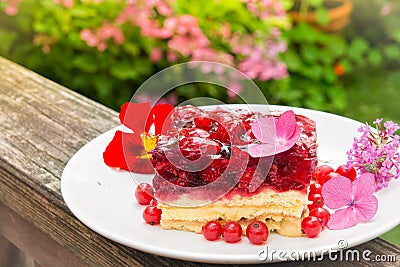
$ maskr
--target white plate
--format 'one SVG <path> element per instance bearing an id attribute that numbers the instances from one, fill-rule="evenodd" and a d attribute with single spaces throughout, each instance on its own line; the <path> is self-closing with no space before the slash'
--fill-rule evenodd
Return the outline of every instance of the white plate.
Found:
<path id="1" fill-rule="evenodd" d="M 400 181 L 394 180 L 390 182 L 389 187 L 376 193 L 379 203 L 379 209 L 374 218 L 368 223 L 362 223 L 349 229 L 332 231 L 325 229 L 318 238 L 287 238 L 274 233 L 270 235 L 267 243 L 263 246 L 251 245 L 245 236 L 238 244 L 228 244 L 222 240 L 211 242 L 204 239 L 200 234 L 171 230 L 161 230 L 159 226 L 151 226 L 144 223 L 142 216 L 143 207 L 136 203 L 134 192 L 136 185 L 130 173 L 112 170 L 104 164 L 102 156 L 103 151 L 112 138 L 117 127 L 99 136 L 80 149 L 70 160 L 66 166 L 62 176 L 61 185 L 61 191 L 64 199 L 70 209 L 79 220 L 98 233 L 110 239 L 130 247 L 146 252 L 168 257 L 193 261 L 215 263 L 259 263 L 292 259 L 305 252 L 309 253 L 323 254 L 330 250 L 355 246 L 377 237 L 400 224 L 400 214 L 396 206 L 399 200 L 399 189 Z M 357 129 L 361 124 L 353 120 L 328 113 L 304 109 L 279 106 L 270 106 L 270 110 L 281 110 L 292 109 L 295 113 L 302 114 L 316 121 L 318 138 L 320 163 L 327 162 L 334 167 L 345 163 L 347 159 L 345 152 L 351 147 L 354 137 L 359 136 Z M 133 174 L 137 181 L 151 181 L 151 176 Z M 265 109 L 265 106 L 253 105 L 254 110 Z M 259 252 L 268 249 L 268 258 Z M 265 260 L 260 261 L 259 256 Z"/>

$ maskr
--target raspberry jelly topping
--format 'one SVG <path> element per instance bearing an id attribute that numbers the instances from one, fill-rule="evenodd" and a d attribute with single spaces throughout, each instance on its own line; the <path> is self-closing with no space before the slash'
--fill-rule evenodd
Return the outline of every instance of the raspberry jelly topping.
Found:
<path id="1" fill-rule="evenodd" d="M 305 192 L 317 163 L 316 150 L 317 146 L 316 139 L 315 122 L 301 115 L 296 115 L 297 124 L 302 128 L 301 136 L 294 146 L 288 150 L 271 157 L 255 158 L 248 155 L 243 148 L 257 141 L 251 131 L 251 125 L 259 116 L 267 116 L 260 113 L 237 109 L 233 112 L 222 110 L 205 111 L 193 106 L 183 106 L 175 108 L 171 117 L 174 129 L 165 135 L 159 137 L 157 145 L 151 152 L 152 156 L 151 161 L 156 171 L 156 175 L 152 182 L 158 196 L 166 197 L 183 193 L 179 188 L 192 187 L 198 187 L 196 198 L 207 198 L 224 190 L 231 191 L 228 195 L 239 194 L 243 196 L 250 196 L 257 193 L 266 188 L 271 188 L 280 192 L 291 190 L 297 190 Z M 201 186 L 216 182 L 216 187 L 208 187 L 206 192 L 201 190 Z"/>

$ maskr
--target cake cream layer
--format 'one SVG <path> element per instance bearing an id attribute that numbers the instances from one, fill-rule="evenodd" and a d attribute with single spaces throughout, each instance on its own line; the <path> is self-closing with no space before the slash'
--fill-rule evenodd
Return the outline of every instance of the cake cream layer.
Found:
<path id="1" fill-rule="evenodd" d="M 254 220 L 261 220 L 266 222 L 271 231 L 275 230 L 282 235 L 291 236 L 301 236 L 301 231 L 300 224 L 305 212 L 307 203 L 307 198 L 305 194 L 301 192 L 292 190 L 285 192 L 277 192 L 273 190 L 266 190 L 256 195 L 249 197 L 244 197 L 237 195 L 227 198 L 223 198 L 210 204 L 198 207 L 186 207 L 172 206 L 160 203 L 158 207 L 162 209 L 161 224 L 162 229 L 173 229 L 197 232 L 201 232 L 201 227 L 209 221 L 214 220 L 218 220 L 223 223 L 227 221 L 236 221 L 240 223 L 245 227 L 249 223 Z"/>

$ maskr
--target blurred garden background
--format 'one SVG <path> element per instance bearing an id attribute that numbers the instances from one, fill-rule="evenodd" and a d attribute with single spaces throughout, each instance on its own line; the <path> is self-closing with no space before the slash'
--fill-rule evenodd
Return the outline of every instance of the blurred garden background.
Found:
<path id="1" fill-rule="evenodd" d="M 20 64 L 54 81 L 108 106 L 118 111 L 121 104 L 129 100 L 137 88 L 148 78 L 159 71 L 174 64 L 199 60 L 219 62 L 236 68 L 255 81 L 265 95 L 270 104 L 297 106 L 330 112 L 371 123 L 378 117 L 400 123 L 400 2 L 396 0 L 220 0 L 208 1 L 168 0 L 18 0 L 0 0 L 0 55 Z M 177 88 L 165 97 L 164 101 L 175 104 L 194 97 L 205 96 L 219 99 L 227 103 L 241 103 L 234 93 L 209 84 L 192 84 Z M 400 226 L 382 237 L 400 246 Z M 237 94 L 246 89 L 232 83 L 232 88 Z"/>

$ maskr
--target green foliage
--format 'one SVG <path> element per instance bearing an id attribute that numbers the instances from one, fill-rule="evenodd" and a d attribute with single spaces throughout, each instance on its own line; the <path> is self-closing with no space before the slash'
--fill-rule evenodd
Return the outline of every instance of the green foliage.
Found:
<path id="1" fill-rule="evenodd" d="M 128 24 L 120 25 L 126 41 L 118 45 L 111 40 L 107 40 L 107 50 L 101 52 L 95 47 L 90 47 L 80 36 L 83 29 L 97 29 L 103 25 L 104 21 L 114 21 L 124 7 L 124 1 L 116 1 L 106 0 L 99 4 L 94 1 L 75 1 L 73 8 L 67 8 L 50 0 L 26 0 L 19 6 L 19 14 L 11 17 L 0 13 L 0 55 L 11 59 L 55 81 L 116 109 L 131 97 L 134 92 L 145 80 L 158 71 L 172 64 L 163 58 L 156 64 L 150 60 L 150 53 L 154 47 L 167 48 L 167 43 L 141 36 L 140 28 Z M 200 26 L 213 41 L 223 22 L 229 23 L 232 32 L 264 34 L 273 26 L 281 29 L 288 46 L 287 51 L 280 56 L 286 64 L 289 72 L 289 77 L 281 80 L 256 81 L 270 103 L 305 107 L 341 113 L 346 107 L 346 92 L 341 75 L 343 70 L 345 76 L 364 69 L 381 68 L 390 64 L 398 64 L 400 57 L 400 30 L 395 19 L 400 15 L 397 6 L 386 16 L 379 15 L 379 9 L 389 1 L 383 0 L 373 0 L 373 10 L 362 0 L 354 0 L 355 10 L 352 24 L 341 34 L 325 33 L 306 23 L 299 23 L 291 26 L 287 20 L 277 19 L 259 20 L 248 11 L 241 1 L 210 1 L 205 4 L 200 1 L 190 1 L 178 0 L 173 2 L 174 9 L 181 14 L 189 13 L 196 17 Z M 229 99 L 225 90 L 213 85 L 193 84 L 180 87 L 175 91 L 181 101 L 200 96 L 207 96 L 220 99 L 225 102 L 240 101 Z M 307 12 L 315 11 L 318 23 L 324 25 L 329 24 L 328 11 L 325 0 L 302 0 L 307 3 Z M 212 46 L 221 51 L 230 51 L 230 44 L 225 42 L 214 42 Z M 281 0 L 287 10 L 297 8 L 300 1 Z M 369 27 L 362 25 L 362 15 L 367 18 Z M 6 5 L 0 2 L 0 12 Z M 177 62 L 183 62 L 185 58 L 179 57 Z M 377 22 L 371 25 L 371 16 Z M 365 16 L 366 9 L 369 13 Z"/>

